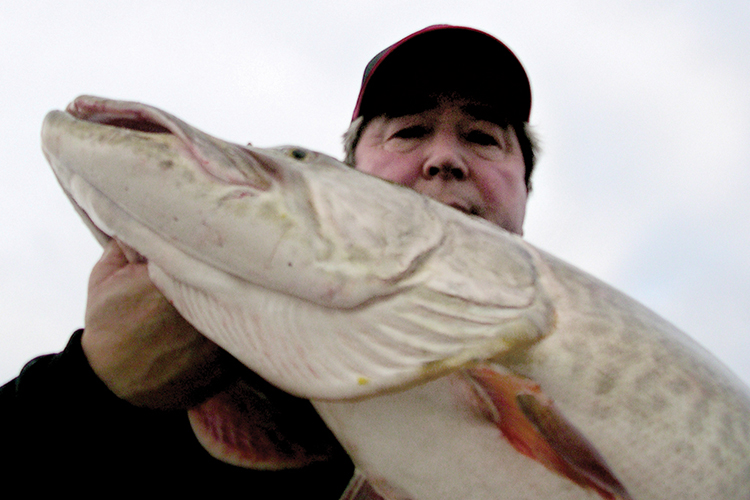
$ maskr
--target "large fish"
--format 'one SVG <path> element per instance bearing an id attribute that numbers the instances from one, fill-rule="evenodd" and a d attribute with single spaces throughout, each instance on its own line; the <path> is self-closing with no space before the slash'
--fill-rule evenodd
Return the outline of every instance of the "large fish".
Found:
<path id="1" fill-rule="evenodd" d="M 664 320 L 626 296 L 497 227 L 400 187 L 355 171 L 329 157 L 300 148 L 263 149 L 230 144 L 208 136 L 167 113 L 142 104 L 80 96 L 64 112 L 52 111 L 43 122 L 43 149 L 62 186 L 101 241 L 115 237 L 147 258 L 151 279 L 193 325 L 269 383 L 295 396 L 309 399 L 359 469 L 347 498 L 428 499 L 750 499 L 750 399 L 747 389 L 714 358 Z M 218 403 L 190 411 L 194 429 L 208 450 L 221 458 L 239 463 L 230 443 L 211 434 L 209 413 L 231 406 Z"/>

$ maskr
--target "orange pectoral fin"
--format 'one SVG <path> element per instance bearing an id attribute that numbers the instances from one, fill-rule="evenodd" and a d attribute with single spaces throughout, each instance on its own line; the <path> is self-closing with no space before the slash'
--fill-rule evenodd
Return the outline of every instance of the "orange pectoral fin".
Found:
<path id="1" fill-rule="evenodd" d="M 335 439 L 309 403 L 285 393 L 259 379 L 251 382 L 238 380 L 227 389 L 188 411 L 189 420 L 197 439 L 212 456 L 230 464 L 247 468 L 273 470 L 301 467 L 330 457 L 337 446 Z"/>
<path id="2" fill-rule="evenodd" d="M 495 416 L 495 424 L 517 451 L 539 462 L 549 469 L 569 479 L 582 487 L 593 489 L 607 500 L 632 500 L 625 488 L 610 470 L 604 459 L 593 446 L 555 407 L 551 399 L 544 394 L 538 384 L 531 380 L 511 373 L 502 373 L 488 366 L 467 369 L 480 398 L 492 405 L 489 412 Z"/>

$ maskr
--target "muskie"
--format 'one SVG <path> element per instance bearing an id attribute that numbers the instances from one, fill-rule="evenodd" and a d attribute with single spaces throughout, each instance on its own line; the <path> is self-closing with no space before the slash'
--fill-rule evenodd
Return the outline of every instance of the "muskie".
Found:
<path id="1" fill-rule="evenodd" d="M 114 237 L 147 258 L 151 279 L 189 322 L 265 380 L 289 394 L 309 399 L 359 469 L 346 498 L 434 499 L 558 499 L 710 500 L 750 498 L 750 398 L 748 389 L 713 357 L 677 329 L 630 298 L 493 225 L 398 186 L 358 172 L 325 155 L 295 147 L 272 149 L 239 146 L 214 139 L 157 108 L 135 103 L 80 96 L 65 110 L 48 114 L 42 130 L 44 152 L 62 186 L 101 242 Z M 242 418 L 223 420 L 212 414 L 243 400 L 243 389 L 190 411 L 194 432 L 211 453 L 230 462 L 256 466 L 234 447 L 252 448 L 256 440 L 233 441 L 211 427 L 213 421 L 242 426 Z"/>

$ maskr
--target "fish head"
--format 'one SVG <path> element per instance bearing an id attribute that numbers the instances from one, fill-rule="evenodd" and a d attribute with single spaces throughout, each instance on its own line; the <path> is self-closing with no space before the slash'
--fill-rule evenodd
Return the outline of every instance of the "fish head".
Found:
<path id="1" fill-rule="evenodd" d="M 175 250 L 203 259 L 207 264 L 259 285 L 334 307 L 354 307 L 375 296 L 394 293 L 394 286 L 405 286 L 400 278 L 409 272 L 415 260 L 439 243 L 442 233 L 439 221 L 420 208 L 421 198 L 391 198 L 383 194 L 382 181 L 357 172 L 327 155 L 295 146 L 264 148 L 240 145 L 216 139 L 166 112 L 144 104 L 81 95 L 63 111 L 52 111 L 45 118 L 42 131 L 43 151 L 63 187 L 101 242 L 113 236 L 145 253 L 157 254 Z M 152 240 L 154 248 L 143 248 L 142 240 Z"/>

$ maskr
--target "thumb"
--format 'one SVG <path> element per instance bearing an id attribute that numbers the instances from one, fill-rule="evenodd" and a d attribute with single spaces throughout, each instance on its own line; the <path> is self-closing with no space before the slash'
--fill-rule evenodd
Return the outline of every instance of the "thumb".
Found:
<path id="1" fill-rule="evenodd" d="M 127 266 L 131 262 L 126 254 L 119 241 L 113 238 L 105 245 L 103 254 L 100 259 L 95 265 L 92 270 L 89 281 L 89 289 L 95 288 L 114 274 L 121 269 Z"/>

